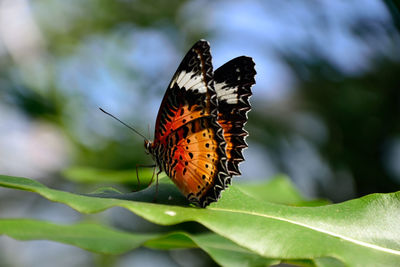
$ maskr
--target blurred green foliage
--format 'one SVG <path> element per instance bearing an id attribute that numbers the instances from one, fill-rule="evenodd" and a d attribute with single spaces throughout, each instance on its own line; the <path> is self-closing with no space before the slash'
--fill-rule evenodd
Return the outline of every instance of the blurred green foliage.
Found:
<path id="1" fill-rule="evenodd" d="M 117 37 L 124 34 L 133 34 L 139 30 L 150 30 L 162 32 L 182 53 L 199 38 L 215 37 L 216 33 L 200 23 L 188 30 L 185 20 L 185 7 L 191 1 L 113 1 L 93 0 L 73 5 L 56 1 L 43 0 L 32 3 L 31 7 L 42 33 L 45 44 L 37 62 L 25 65 L 17 62 L 9 55 L 3 55 L 0 65 L 1 88 L 0 95 L 2 103 L 24 112 L 32 121 L 45 120 L 57 126 L 68 140 L 71 150 L 69 165 L 132 170 L 137 163 L 150 163 L 151 159 L 144 154 L 142 141 L 111 121 L 102 128 L 95 126 L 100 115 L 94 115 L 97 111 L 96 103 L 83 92 L 74 90 L 75 81 L 70 81 L 71 92 L 60 88 L 60 66 L 72 56 L 76 57 L 88 39 L 100 36 L 99 47 L 103 40 L 115 38 L 116 44 L 124 45 Z M 251 141 L 268 151 L 272 161 L 280 172 L 291 174 L 287 166 L 287 159 L 282 153 L 284 140 L 294 136 L 301 136 L 315 148 L 322 160 L 326 162 L 332 172 L 333 178 L 329 186 L 321 187 L 319 193 L 335 200 L 343 200 L 340 196 L 335 199 L 335 177 L 343 171 L 350 174 L 355 183 L 356 196 L 374 192 L 390 192 L 399 188 L 399 178 L 386 167 L 387 148 L 391 141 L 399 138 L 400 93 L 399 60 L 394 55 L 399 49 L 381 55 L 375 59 L 372 68 L 355 75 L 346 74 L 310 48 L 311 60 L 297 55 L 291 51 L 277 51 L 280 58 L 291 70 L 298 82 L 295 92 L 284 102 L 276 105 L 290 105 L 281 113 L 264 107 L 262 101 L 255 99 L 248 126 Z M 326 136 L 320 139 L 311 138 L 296 128 L 296 115 L 306 113 L 316 117 L 326 130 Z M 118 62 L 110 62 L 112 66 L 139 84 L 139 93 L 146 97 L 151 93 L 160 100 L 163 93 L 163 86 L 157 84 L 155 92 L 151 86 L 152 80 L 144 81 L 139 72 L 128 68 L 119 69 Z M 388 38 L 392 38 L 395 47 L 399 33 L 398 7 L 395 1 L 385 1 L 395 26 L 385 25 Z M 349 31 L 367 43 L 371 41 L 367 36 L 374 36 L 374 21 L 362 25 L 355 23 Z M 38 83 L 30 82 L 30 71 L 37 68 L 35 64 L 40 64 L 48 82 Z M 130 118 L 123 118 L 139 126 L 140 130 L 146 129 L 140 118 L 142 111 L 132 107 Z M 56 10 L 53 15 L 44 16 L 45 10 Z M 120 58 L 126 57 L 121 49 Z M 61 21 L 50 21 L 58 17 Z M 253 90 L 264 90 L 255 86 Z M 128 101 L 119 105 L 130 105 Z M 105 129 L 114 128 L 112 133 Z M 114 97 L 108 93 L 105 98 Z M 168 77 L 162 84 L 167 85 Z M 172 74 L 174 70 L 166 72 Z"/>

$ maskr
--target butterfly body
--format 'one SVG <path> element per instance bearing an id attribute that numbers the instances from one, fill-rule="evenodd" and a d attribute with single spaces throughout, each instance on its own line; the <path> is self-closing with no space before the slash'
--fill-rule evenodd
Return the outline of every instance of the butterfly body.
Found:
<path id="1" fill-rule="evenodd" d="M 255 83 L 254 78 L 255 73 L 253 60 L 247 57 L 239 57 L 225 64 L 214 73 L 212 67 L 210 50 L 208 42 L 200 39 L 189 51 L 175 73 L 164 97 L 156 121 L 154 142 L 145 141 L 146 151 L 151 154 L 158 167 L 167 174 L 189 201 L 199 206 L 204 207 L 220 198 L 221 193 L 231 182 L 232 175 L 240 174 L 238 164 L 243 160 L 242 149 L 247 146 L 244 140 L 248 133 L 242 129 L 247 120 L 247 111 L 251 108 L 248 99 L 251 95 L 250 86 Z"/>

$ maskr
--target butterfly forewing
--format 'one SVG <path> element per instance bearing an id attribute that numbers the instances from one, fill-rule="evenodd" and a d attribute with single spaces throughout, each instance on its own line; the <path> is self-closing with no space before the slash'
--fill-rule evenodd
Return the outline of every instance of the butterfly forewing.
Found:
<path id="1" fill-rule="evenodd" d="M 207 117 L 211 115 L 211 108 L 209 105 L 211 94 L 208 89 L 212 78 L 213 71 L 211 61 L 211 56 L 209 50 L 209 44 L 205 41 L 199 41 L 191 48 L 182 61 L 172 79 L 165 94 L 156 120 L 155 135 L 155 140 L 165 141 L 165 138 L 172 132 L 191 120 L 201 117 Z"/>

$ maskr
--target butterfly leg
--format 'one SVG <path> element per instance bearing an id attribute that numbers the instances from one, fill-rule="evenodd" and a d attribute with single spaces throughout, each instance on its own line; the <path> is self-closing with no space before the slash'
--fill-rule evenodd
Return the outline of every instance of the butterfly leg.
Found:
<path id="1" fill-rule="evenodd" d="M 145 188 L 147 188 L 152 182 L 154 177 L 155 169 L 156 165 L 154 164 L 150 165 L 136 164 L 137 185 L 137 190 L 133 192 L 140 191 L 140 181 L 138 172 L 138 168 L 141 167 L 154 168 L 153 171 L 152 177 L 149 183 Z"/>
<path id="2" fill-rule="evenodd" d="M 158 177 L 159 175 L 162 171 L 161 169 L 157 172 L 156 177 L 156 190 L 153 200 L 153 202 L 156 202 L 157 201 L 158 191 L 158 187 L 159 181 Z"/>
<path id="3" fill-rule="evenodd" d="M 156 167 L 156 165 L 154 165 L 152 176 L 150 181 L 146 187 L 146 188 L 150 186 L 152 183 L 154 178 Z"/>

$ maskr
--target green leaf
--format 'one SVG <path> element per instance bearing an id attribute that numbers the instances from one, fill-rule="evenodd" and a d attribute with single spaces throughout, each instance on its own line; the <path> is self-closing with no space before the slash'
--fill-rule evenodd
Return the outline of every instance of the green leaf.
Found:
<path id="1" fill-rule="evenodd" d="M 78 195 L 48 188 L 30 179 L 5 176 L 0 176 L 0 185 L 35 192 L 50 200 L 63 203 L 83 213 L 93 213 L 117 206 L 125 208 L 152 222 L 164 225 L 169 225 L 189 221 L 197 221 L 216 233 L 266 258 L 284 259 L 288 260 L 307 259 L 311 260 L 328 257 L 336 259 L 347 265 L 356 266 L 377 265 L 396 266 L 400 260 L 400 214 L 399 210 L 400 202 L 400 192 L 388 194 L 374 194 L 342 203 L 315 207 L 294 207 L 285 205 L 275 204 L 255 198 L 234 186 L 225 191 L 220 201 L 212 204 L 206 209 L 131 201 L 120 199 L 111 199 Z M 170 203 L 167 199 L 160 198 L 160 203 Z M 160 191 L 169 184 L 160 184 Z"/>
<path id="2" fill-rule="evenodd" d="M 263 266 L 280 263 L 279 261 L 264 258 L 247 250 L 224 238 L 215 234 L 208 234 L 192 235 L 181 232 L 175 232 L 164 234 L 144 234 L 123 232 L 96 224 L 90 223 L 83 223 L 71 225 L 61 225 L 38 220 L 26 219 L 0 219 L 0 234 L 4 234 L 18 240 L 49 240 L 79 247 L 96 253 L 113 254 L 120 254 L 141 246 L 145 246 L 154 249 L 171 249 L 194 248 L 200 248 L 207 252 L 216 262 L 223 266 Z"/>
<path id="3" fill-rule="evenodd" d="M 344 267 L 345 265 L 340 261 L 334 258 L 330 257 L 325 257 L 323 258 L 316 258 L 313 263 L 314 263 L 315 266 L 320 267 Z"/>
<path id="4" fill-rule="evenodd" d="M 268 266 L 273 264 L 277 264 L 281 261 L 274 259 L 265 258 L 246 249 L 241 247 L 229 240 L 221 236 L 211 233 L 195 235 L 179 232 L 168 234 L 156 239 L 150 240 L 144 244 L 148 247 L 156 249 L 168 249 L 191 248 L 189 244 L 193 244 L 193 247 L 198 247 L 206 252 L 218 263 L 223 266 Z"/>
<path id="5" fill-rule="evenodd" d="M 75 182 L 86 183 L 121 183 L 125 184 L 138 185 L 136 170 L 107 170 L 99 169 L 88 167 L 71 167 L 64 170 L 62 174 L 66 178 L 71 181 Z M 140 184 L 145 185 L 149 183 L 152 176 L 153 172 L 152 168 L 139 168 L 138 171 L 140 182 Z"/>
<path id="6" fill-rule="evenodd" d="M 260 183 L 238 184 L 237 187 L 239 187 L 241 191 L 255 198 L 263 201 L 267 201 L 275 203 L 299 206 L 319 206 L 329 204 L 329 201 L 325 200 L 308 200 L 303 197 L 293 185 L 290 181 L 288 177 L 284 175 L 279 175 L 272 179 L 266 183 Z"/>
<path id="7" fill-rule="evenodd" d="M 0 219 L 0 234 L 5 234 L 17 240 L 49 240 L 72 245 L 94 252 L 109 254 L 120 254 L 140 246 L 149 239 L 157 237 L 157 235 L 147 234 L 136 234 L 126 233 L 95 224 L 91 223 L 84 223 L 72 225 L 59 225 L 43 221 L 24 219 Z"/>
<path id="8" fill-rule="evenodd" d="M 218 263 L 228 267 L 235 266 L 267 266 L 275 264 L 279 264 L 280 260 L 272 259 L 268 259 L 254 253 L 247 249 L 241 247 L 237 245 L 231 241 L 220 236 L 215 234 L 202 234 L 204 235 L 192 236 L 192 239 Z"/>

